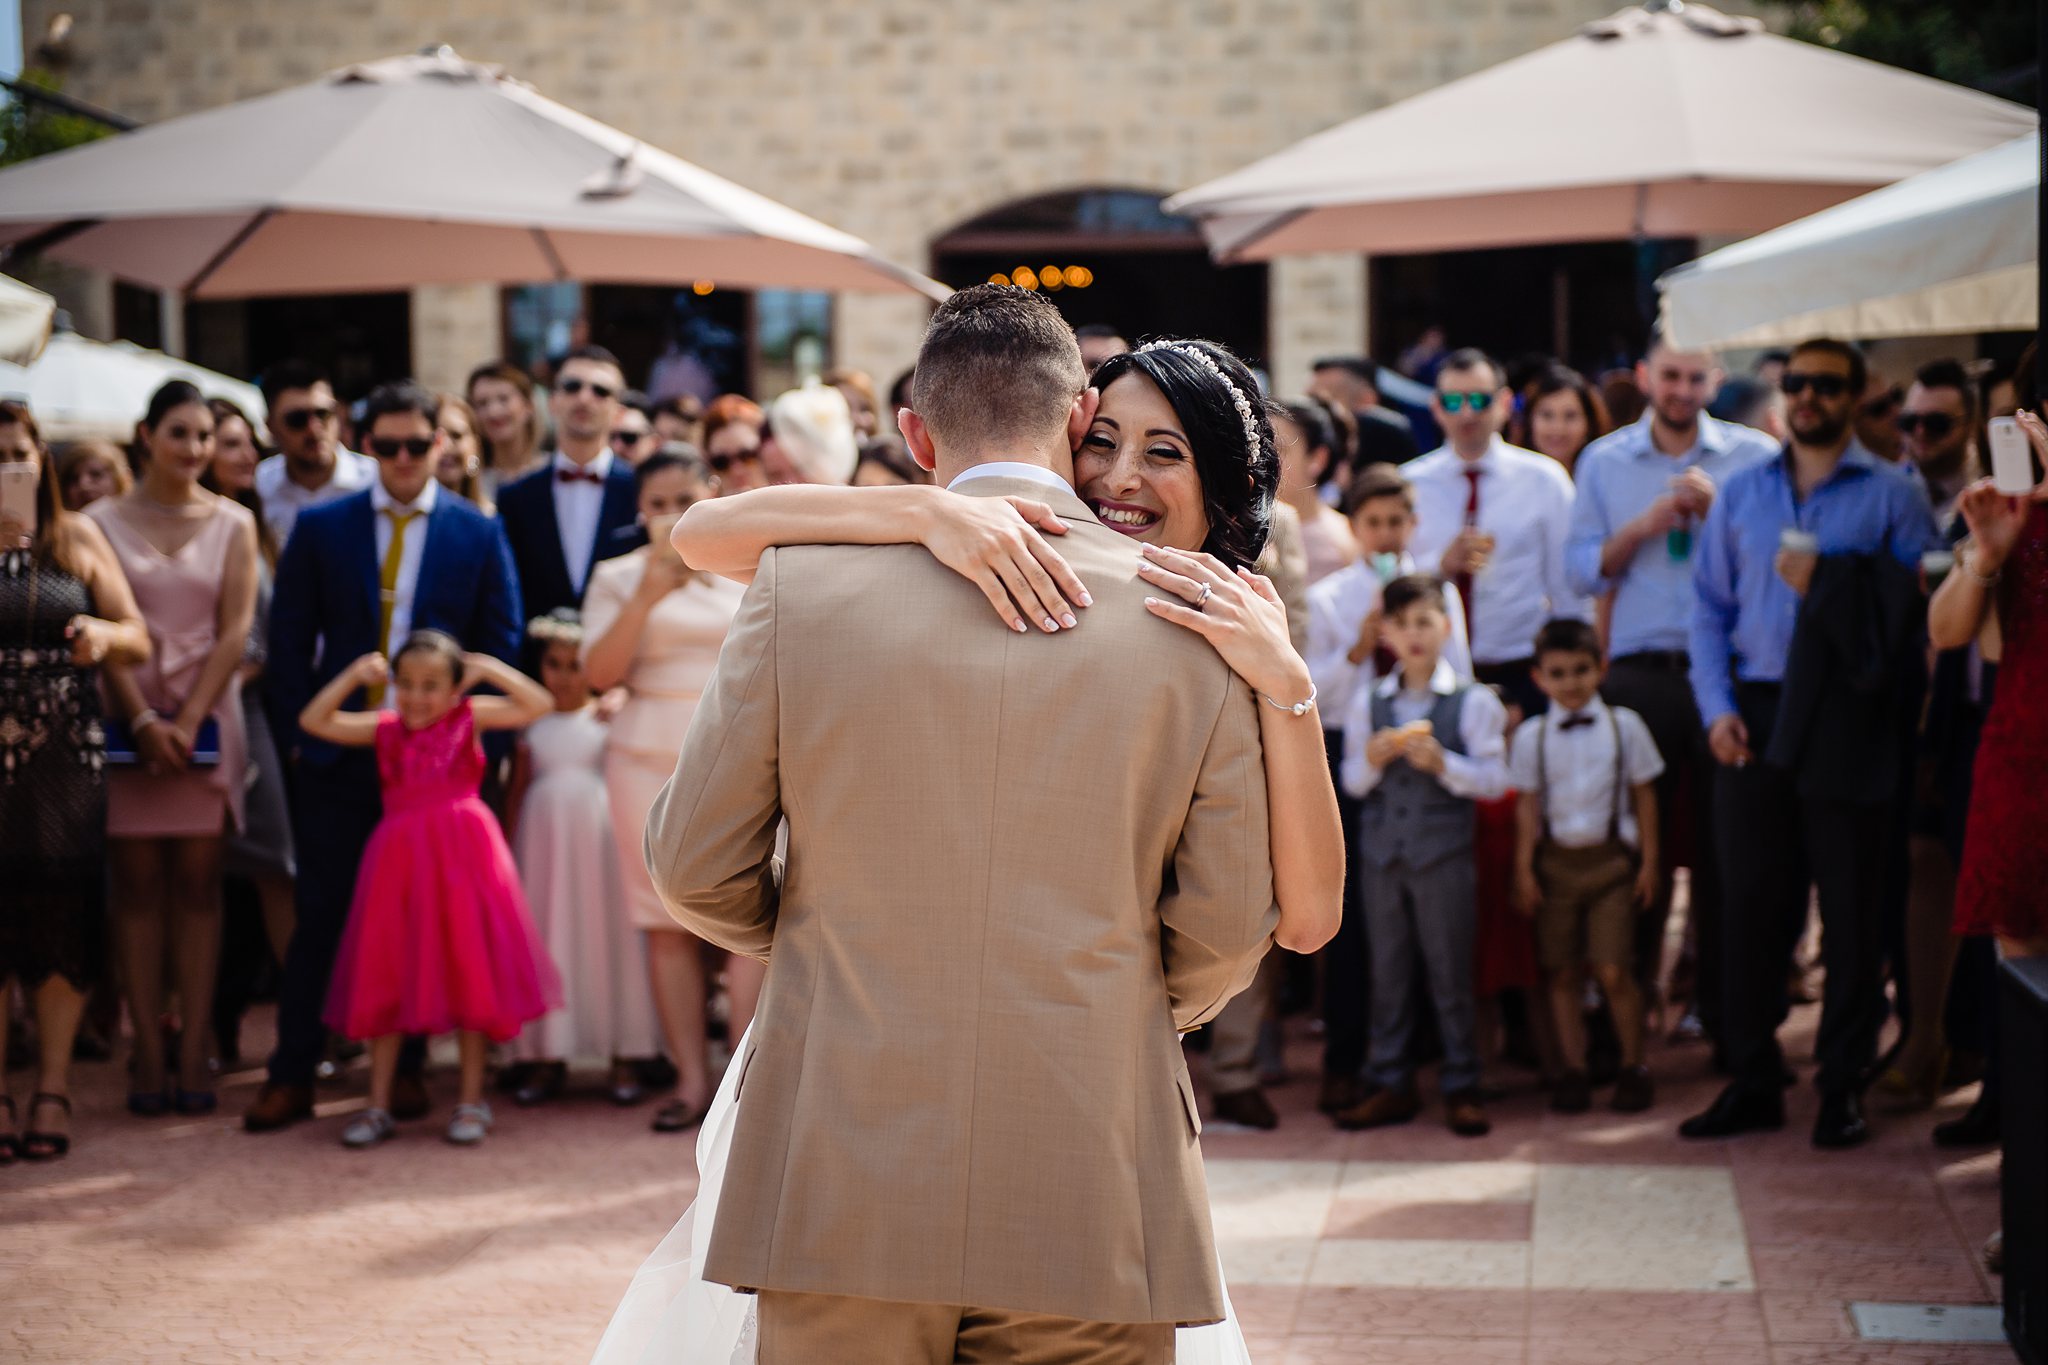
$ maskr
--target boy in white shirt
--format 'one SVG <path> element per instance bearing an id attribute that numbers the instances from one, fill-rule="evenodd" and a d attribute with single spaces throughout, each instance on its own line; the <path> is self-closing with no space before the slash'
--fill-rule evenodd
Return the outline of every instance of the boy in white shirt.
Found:
<path id="1" fill-rule="evenodd" d="M 1610 1005 L 1620 1045 L 1622 1067 L 1611 1102 L 1615 1112 L 1641 1112 L 1653 1103 L 1653 1087 L 1643 1059 L 1644 1003 L 1633 972 L 1635 916 L 1653 903 L 1658 885 L 1657 810 L 1654 782 L 1665 766 L 1645 722 L 1633 710 L 1604 704 L 1597 691 L 1606 671 L 1598 635 L 1588 622 L 1555 618 L 1542 627 L 1535 640 L 1533 681 L 1550 700 L 1549 712 L 1524 721 L 1513 736 L 1509 776 L 1519 794 L 1514 895 L 1517 910 L 1535 919 L 1539 963 L 1546 977 L 1559 1044 L 1569 1068 L 1552 1089 L 1551 1108 L 1560 1113 L 1582 1113 L 1591 1106 L 1582 1005 L 1582 964 L 1590 968 Z"/>

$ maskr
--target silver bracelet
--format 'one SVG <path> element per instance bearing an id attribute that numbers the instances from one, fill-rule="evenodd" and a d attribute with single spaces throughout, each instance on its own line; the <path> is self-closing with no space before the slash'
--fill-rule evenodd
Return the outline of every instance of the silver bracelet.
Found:
<path id="1" fill-rule="evenodd" d="M 162 723 L 162 717 L 153 709 L 145 708 L 133 717 L 130 722 L 130 729 L 131 733 L 138 736 L 150 726 Z"/>
<path id="2" fill-rule="evenodd" d="M 1996 586 L 2000 582 L 2002 571 L 1994 572 L 1988 576 L 1981 573 L 1976 566 L 1977 549 L 1974 544 L 1969 547 L 1967 552 L 1958 557 L 1958 562 L 1968 577 L 1981 586 L 1988 587 Z"/>
<path id="3" fill-rule="evenodd" d="M 1291 704 L 1279 702 L 1263 693 L 1258 693 L 1259 699 L 1268 705 L 1297 717 L 1307 714 L 1315 705 L 1317 698 L 1317 689 L 1312 681 L 1310 695 L 1306 700 Z"/>

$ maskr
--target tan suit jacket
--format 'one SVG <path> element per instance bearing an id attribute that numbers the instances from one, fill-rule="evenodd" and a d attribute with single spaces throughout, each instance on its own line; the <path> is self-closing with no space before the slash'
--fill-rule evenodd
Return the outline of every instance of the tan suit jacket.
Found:
<path id="1" fill-rule="evenodd" d="M 675 919 L 723 948 L 773 961 L 742 1070 L 739 1118 L 705 1273 L 731 1286 L 1024 1311 L 1106 1322 L 1206 1322 L 1222 1315 L 1195 1101 L 1177 1040 L 1250 982 L 1274 930 L 1265 784 L 1255 699 L 1200 636 L 1149 616 L 1134 543 L 1099 525 L 1078 498 L 1026 481 L 984 477 L 961 491 L 1046 500 L 1073 529 L 1056 543 L 1094 595 L 1079 629 L 1051 636 L 1005 630 L 976 588 L 915 547 L 788 547 L 765 555 L 645 835 L 649 872 Z M 778 893 L 769 868 L 779 820 L 789 819 L 787 873 Z"/>

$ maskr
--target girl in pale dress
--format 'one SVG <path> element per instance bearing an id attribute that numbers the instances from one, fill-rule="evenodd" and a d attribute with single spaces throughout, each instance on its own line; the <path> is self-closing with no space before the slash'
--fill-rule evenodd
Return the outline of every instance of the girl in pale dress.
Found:
<path id="1" fill-rule="evenodd" d="M 523 1106 L 543 1103 L 561 1093 L 572 1060 L 608 1059 L 611 1099 L 624 1106 L 644 1098 L 629 1058 L 650 1057 L 659 1044 L 640 934 L 628 921 L 604 768 L 610 728 L 595 702 L 579 656 L 585 633 L 578 612 L 564 607 L 530 623 L 527 636 L 540 647 L 540 681 L 555 703 L 553 711 L 528 727 L 517 750 L 507 803 L 510 838 L 535 925 L 562 975 L 564 1005 L 526 1028 L 514 1054 L 529 1070 L 514 1099 Z"/>
<path id="2" fill-rule="evenodd" d="M 629 921 L 646 933 L 650 977 L 663 1037 L 680 1076 L 675 1096 L 653 1119 L 656 1131 L 683 1131 L 700 1123 L 713 1098 L 705 1018 L 707 983 L 700 941 L 667 916 L 645 867 L 642 835 L 653 802 L 674 771 L 676 755 L 744 593 L 730 580 L 691 571 L 669 543 L 669 533 L 686 508 L 718 491 L 706 467 L 696 458 L 663 449 L 635 469 L 639 516 L 648 533 L 648 546 L 596 565 L 584 603 L 584 665 L 591 685 L 602 692 L 622 687 L 628 697 L 613 723 L 605 770 Z M 729 957 L 725 973 L 731 1036 L 737 1039 L 750 1021 L 765 970 L 761 963 Z"/>
<path id="3" fill-rule="evenodd" d="M 240 674 L 257 591 L 258 535 L 250 511 L 199 486 L 213 456 L 215 417 L 197 388 L 180 380 L 157 390 L 137 431 L 148 459 L 136 486 L 128 494 L 95 502 L 86 510 L 115 550 L 150 633 L 151 659 L 139 668 L 112 661 L 105 670 L 108 712 L 131 735 L 135 762 L 113 768 L 108 783 L 108 831 L 113 877 L 116 942 L 136 1044 L 128 1108 L 138 1116 L 208 1113 L 216 1106 L 207 1060 L 207 1019 L 218 955 L 224 834 L 242 828 L 248 760 L 240 695 Z M 164 1013 L 163 969 L 169 935 L 182 1029 L 174 1094 L 167 1094 L 167 1065 L 159 1021 Z"/>

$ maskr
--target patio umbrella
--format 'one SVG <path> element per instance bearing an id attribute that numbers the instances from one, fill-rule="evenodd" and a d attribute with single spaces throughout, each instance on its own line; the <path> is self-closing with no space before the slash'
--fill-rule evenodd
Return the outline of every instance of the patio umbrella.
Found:
<path id="1" fill-rule="evenodd" d="M 1920 175 L 1715 252 L 1666 274 L 1662 279 L 1664 328 L 1681 344 L 1691 346 L 1778 345 L 1821 334 L 1866 338 L 2031 329 L 2037 325 L 2038 223 L 2040 140 L 2038 132 Z"/>
<path id="2" fill-rule="evenodd" d="M 51 440 L 102 439 L 125 441 L 131 437 L 154 391 L 170 379 L 186 379 L 207 396 L 225 398 L 237 404 L 256 426 L 258 439 L 266 439 L 263 424 L 265 405 L 259 388 L 180 359 L 125 342 L 101 343 L 64 331 L 51 337 L 37 360 L 26 367 L 0 360 L 0 394 L 25 398 L 44 435 Z"/>
<path id="3" fill-rule="evenodd" d="M 2035 111 L 1973 91 L 1765 32 L 1759 23 L 1679 0 L 1655 0 L 1585 27 L 1574 37 L 1332 128 L 1166 202 L 1169 211 L 1197 216 L 1219 260 L 1237 261 L 1313 252 L 1424 252 L 1578 241 L 1752 234 L 2018 136 L 2037 125 Z"/>
<path id="4" fill-rule="evenodd" d="M 885 261 L 861 241 L 543 97 L 497 68 L 463 60 L 446 47 L 343 69 L 313 83 L 184 116 L 0 171 L 0 242 L 196 298 L 392 290 L 426 284 L 546 281 L 682 284 L 703 280 L 741 288 L 948 292 L 929 279 Z"/>
<path id="5" fill-rule="evenodd" d="M 21 365 L 31 363 L 41 352 L 50 335 L 56 304 L 51 296 L 11 278 L 0 276 L 0 361 Z"/>

